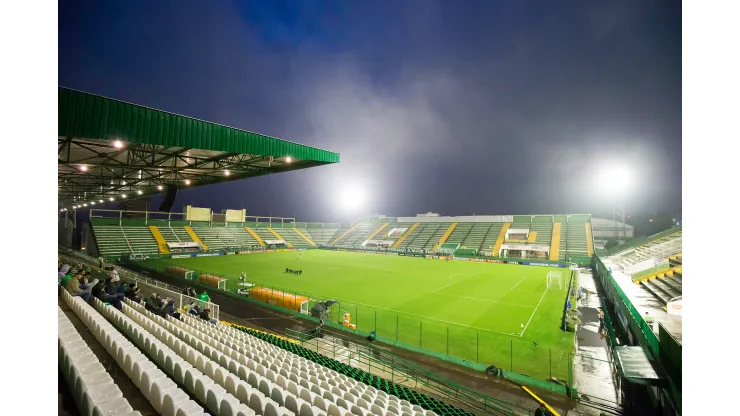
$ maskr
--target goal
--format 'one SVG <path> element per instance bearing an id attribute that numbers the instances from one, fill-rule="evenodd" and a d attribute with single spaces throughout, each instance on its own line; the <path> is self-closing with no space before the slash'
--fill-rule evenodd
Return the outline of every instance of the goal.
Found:
<path id="1" fill-rule="evenodd" d="M 548 290 L 550 289 L 559 290 L 563 290 L 563 273 L 558 271 L 551 271 L 547 273 L 546 280 L 547 278 L 546 286 Z"/>

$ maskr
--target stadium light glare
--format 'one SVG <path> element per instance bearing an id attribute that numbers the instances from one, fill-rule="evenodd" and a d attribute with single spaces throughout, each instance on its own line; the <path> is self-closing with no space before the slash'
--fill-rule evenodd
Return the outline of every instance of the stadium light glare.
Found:
<path id="1" fill-rule="evenodd" d="M 99 203 L 102 203 L 100 204 L 104 203 L 104 200 L 100 199 L 102 200 L 99 200 Z"/>
<path id="2" fill-rule="evenodd" d="M 341 197 L 341 204 L 344 209 L 348 211 L 355 211 L 359 209 L 365 202 L 365 196 L 361 189 L 357 187 L 352 187 L 345 190 Z"/>
<path id="3" fill-rule="evenodd" d="M 292 157 L 288 156 L 287 158 L 286 156 L 285 162 L 289 164 L 290 163 L 292 162 Z"/>
<path id="4" fill-rule="evenodd" d="M 95 203 L 96 202 L 92 201 L 91 200 L 90 205 L 95 205 Z"/>
<path id="5" fill-rule="evenodd" d="M 122 194 L 121 196 L 123 199 L 127 198 L 127 195 L 126 194 Z"/>
<path id="6" fill-rule="evenodd" d="M 163 190 L 163 186 L 162 185 L 158 185 L 157 188 L 160 192 L 161 191 Z"/>
<path id="7" fill-rule="evenodd" d="M 612 165 L 601 169 L 597 178 L 599 183 L 598 184 L 601 190 L 613 196 L 622 196 L 631 184 L 631 179 L 629 171 L 624 166 L 616 165 Z"/>
<path id="8" fill-rule="evenodd" d="M 89 205 L 85 203 L 84 205 L 83 203 L 83 207 L 87 207 Z"/>
<path id="9" fill-rule="evenodd" d="M 114 201 L 114 197 L 110 197 L 109 200 L 109 201 L 113 202 L 111 201 Z"/>
<path id="10" fill-rule="evenodd" d="M 88 167 L 85 165 L 81 165 L 79 169 L 80 169 L 80 171 L 84 172 L 88 171 Z"/>
<path id="11" fill-rule="evenodd" d="M 114 146 L 115 148 L 119 148 L 119 149 L 123 147 L 123 143 L 119 140 L 115 140 L 117 141 L 114 141 Z"/>
<path id="12" fill-rule="evenodd" d="M 138 195 L 142 195 L 143 193 L 143 191 L 139 190 L 137 192 Z"/>
<path id="13" fill-rule="evenodd" d="M 224 173 L 225 176 L 230 176 L 230 172 L 227 170 L 225 170 Z"/>
<path id="14" fill-rule="evenodd" d="M 185 185 L 190 185 L 191 181 L 188 179 L 185 180 Z"/>

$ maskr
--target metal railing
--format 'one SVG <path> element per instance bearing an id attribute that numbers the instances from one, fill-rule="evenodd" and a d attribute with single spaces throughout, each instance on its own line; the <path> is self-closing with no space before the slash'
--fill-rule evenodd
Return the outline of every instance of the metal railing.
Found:
<path id="1" fill-rule="evenodd" d="M 205 302 L 199 299 L 183 294 L 181 289 L 177 287 L 145 276 L 120 266 L 108 263 L 104 261 L 103 266 L 105 267 L 109 266 L 115 268 L 122 279 L 130 281 L 136 281 L 141 290 L 144 295 L 149 295 L 156 292 L 157 294 L 174 299 L 177 309 L 181 309 L 185 306 L 194 302 L 200 305 L 202 309 L 207 308 L 211 311 L 210 316 L 216 319 L 220 319 L 220 309 L 219 305 L 212 302 Z M 60 259 L 69 264 L 80 263 L 96 268 L 100 265 L 98 260 L 88 255 L 60 247 L 58 255 Z"/>

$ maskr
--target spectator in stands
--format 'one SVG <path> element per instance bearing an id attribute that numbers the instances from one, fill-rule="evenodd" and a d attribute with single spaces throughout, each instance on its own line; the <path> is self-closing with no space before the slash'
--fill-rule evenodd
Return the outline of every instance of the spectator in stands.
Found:
<path id="1" fill-rule="evenodd" d="M 92 288 L 92 296 L 102 301 L 110 304 L 118 310 L 122 310 L 122 302 L 117 296 L 113 296 L 109 295 L 106 291 L 106 286 L 105 282 L 100 282 Z"/>
<path id="2" fill-rule="evenodd" d="M 166 318 L 167 315 L 172 316 L 176 319 L 180 320 L 180 313 L 176 311 L 174 304 L 175 304 L 175 300 L 173 299 L 166 298 L 163 303 L 160 313 L 158 315 Z"/>
<path id="3" fill-rule="evenodd" d="M 70 265 L 66 264 L 64 264 L 59 271 L 60 272 L 64 274 L 68 274 L 67 273 L 70 269 Z"/>
<path id="4" fill-rule="evenodd" d="M 210 318 L 210 309 L 206 308 L 199 314 L 200 318 L 213 324 L 217 324 L 217 320 L 213 318 Z"/>
<path id="5" fill-rule="evenodd" d="M 191 287 L 187 287 L 184 291 L 183 294 L 187 296 L 193 297 L 197 297 L 197 294 L 195 290 Z"/>
<path id="6" fill-rule="evenodd" d="M 158 312 L 162 308 L 162 304 L 157 293 L 153 292 L 152 294 L 144 299 L 145 305 L 145 309 L 154 313 Z"/>
<path id="7" fill-rule="evenodd" d="M 540 404 L 538 408 L 537 408 L 535 412 L 535 416 L 550 416 L 551 414 L 547 409 L 544 403 L 542 402 L 540 402 Z"/>
<path id="8" fill-rule="evenodd" d="M 198 306 L 197 302 L 192 302 L 189 307 L 188 312 L 191 314 L 198 316 L 201 314 L 201 310 L 199 304 Z"/>
<path id="9" fill-rule="evenodd" d="M 121 283 L 120 278 L 117 273 L 112 272 L 110 278 L 106 280 L 105 285 L 105 290 L 107 294 L 111 296 L 116 297 L 121 301 L 125 296 L 125 294 L 119 292 L 119 287 Z"/>
<path id="10" fill-rule="evenodd" d="M 65 288 L 72 296 L 77 296 L 82 297 L 85 302 L 89 301 L 90 292 L 83 290 L 80 286 L 80 282 L 83 275 L 77 274 L 67 281 Z"/>
<path id="11" fill-rule="evenodd" d="M 136 303 L 140 303 L 141 301 L 141 293 L 140 289 L 137 285 L 135 281 L 128 289 L 126 292 L 126 297 Z"/>

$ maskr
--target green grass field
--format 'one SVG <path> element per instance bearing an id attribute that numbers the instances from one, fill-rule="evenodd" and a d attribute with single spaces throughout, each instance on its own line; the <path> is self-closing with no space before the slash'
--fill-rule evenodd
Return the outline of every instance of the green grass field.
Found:
<path id="1" fill-rule="evenodd" d="M 249 282 L 309 297 L 319 301 L 334 299 L 341 303 L 332 309 L 332 319 L 339 323 L 343 313 L 349 312 L 359 331 L 368 332 L 375 330 L 378 336 L 387 341 L 399 342 L 471 361 L 499 367 L 543 379 L 551 376 L 567 380 L 569 355 L 573 350 L 574 334 L 561 331 L 562 317 L 570 275 L 567 269 L 416 258 L 318 250 L 292 252 L 160 260 L 194 270 L 230 277 L 229 288 L 234 288 L 241 272 L 245 270 Z M 562 289 L 554 284 L 547 289 L 547 274 L 550 270 L 562 273 Z M 302 275 L 286 274 L 285 267 L 304 270 Z"/>

